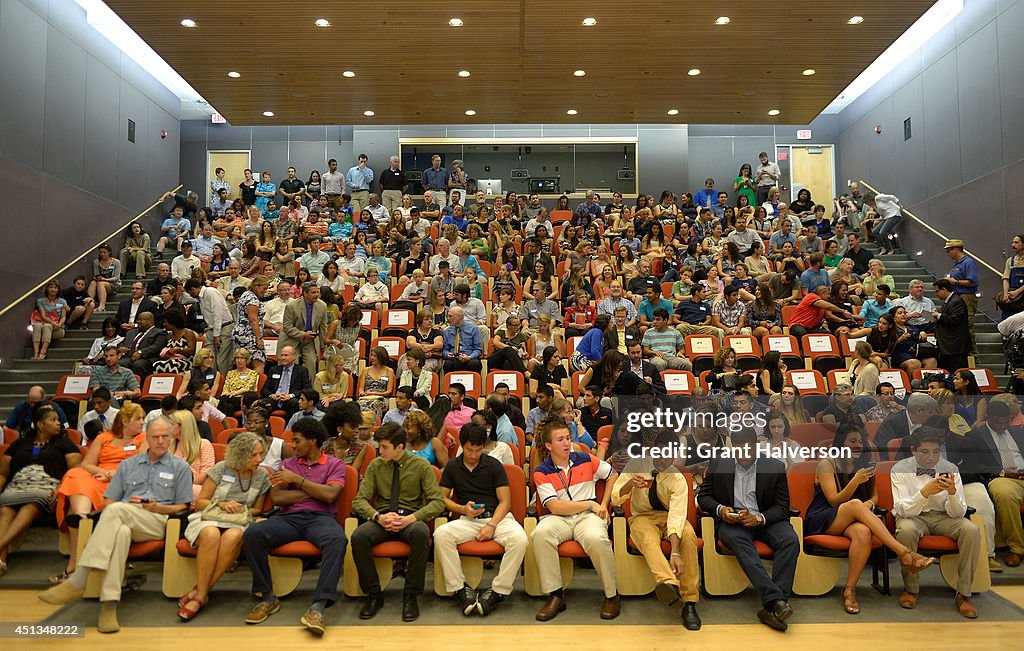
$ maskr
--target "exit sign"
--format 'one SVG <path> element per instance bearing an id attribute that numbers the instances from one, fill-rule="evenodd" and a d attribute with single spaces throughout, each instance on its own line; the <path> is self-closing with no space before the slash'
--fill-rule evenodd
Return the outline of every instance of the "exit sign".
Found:
<path id="1" fill-rule="evenodd" d="M 217 113 L 213 113 L 211 116 L 211 122 L 214 124 L 226 124 L 227 122 L 225 118 L 221 114 Z"/>
<path id="2" fill-rule="evenodd" d="M 799 140 L 808 140 L 812 139 L 812 131 L 809 129 L 803 129 L 796 132 L 796 138 Z"/>

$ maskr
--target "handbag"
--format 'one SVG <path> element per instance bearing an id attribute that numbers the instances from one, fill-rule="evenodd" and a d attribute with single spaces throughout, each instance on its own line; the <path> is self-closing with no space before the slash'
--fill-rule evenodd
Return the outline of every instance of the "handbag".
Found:
<path id="1" fill-rule="evenodd" d="M 994 296 L 994 300 L 997 306 L 1002 310 L 1009 312 L 1015 312 L 1024 311 L 1024 294 L 1022 294 L 1016 299 L 1009 301 L 1005 301 L 1005 296 L 1003 292 L 1000 292 Z"/>
<path id="2" fill-rule="evenodd" d="M 252 521 L 252 514 L 249 508 L 244 508 L 240 513 L 229 513 L 223 510 L 217 502 L 213 502 L 201 511 L 201 520 L 206 521 L 212 521 L 244 526 L 248 526 Z"/>

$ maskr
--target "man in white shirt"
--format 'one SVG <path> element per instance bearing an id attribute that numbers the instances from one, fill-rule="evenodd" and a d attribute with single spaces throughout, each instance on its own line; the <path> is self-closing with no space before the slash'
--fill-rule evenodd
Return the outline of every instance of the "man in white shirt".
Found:
<path id="1" fill-rule="evenodd" d="M 182 283 L 190 279 L 195 268 L 200 266 L 201 262 L 198 257 L 193 255 L 193 246 L 191 241 L 186 240 L 181 243 L 181 254 L 175 257 L 171 263 L 171 274 L 173 278 Z"/>
<path id="2" fill-rule="evenodd" d="M 553 228 L 548 211 L 545 208 L 541 207 L 537 216 L 530 219 L 525 226 L 525 234 L 526 238 L 534 238 L 537 227 L 544 225 L 549 233 L 554 233 Z M 531 195 L 531 198 L 535 196 L 537 195 Z"/>
<path id="3" fill-rule="evenodd" d="M 217 289 L 204 286 L 199 278 L 191 278 L 185 284 L 185 291 L 200 303 L 202 314 L 207 326 L 206 335 L 206 344 L 212 346 L 216 354 L 218 371 L 225 374 L 234 367 L 233 359 L 234 353 L 232 334 L 234 326 L 234 320 L 228 308 L 225 297 Z"/>
<path id="4" fill-rule="evenodd" d="M 909 282 L 908 295 L 894 301 L 894 306 L 903 306 L 907 313 L 907 324 L 921 328 L 927 326 L 932 323 L 931 314 L 936 311 L 933 301 L 924 295 L 924 282 L 918 279 Z"/>
<path id="5" fill-rule="evenodd" d="M 891 253 L 894 247 L 892 231 L 899 225 L 903 217 L 899 203 L 899 199 L 893 195 L 884 194 L 870 195 L 864 197 L 864 202 L 877 212 L 879 221 L 871 233 L 880 246 L 879 255 Z"/>
<path id="6" fill-rule="evenodd" d="M 94 390 L 90 398 L 93 409 L 88 411 L 83 415 L 78 424 L 78 429 L 85 437 L 93 428 L 87 428 L 88 424 L 94 421 L 98 423 L 97 432 L 110 431 L 114 420 L 120 410 L 112 406 L 112 397 L 109 390 L 101 386 Z M 83 441 L 83 445 L 87 445 L 94 436 Z"/>
<path id="7" fill-rule="evenodd" d="M 328 199 L 332 208 L 337 209 L 342 206 L 342 196 L 344 189 L 345 179 L 345 175 L 338 171 L 338 165 L 337 160 L 332 158 L 328 162 L 329 171 L 321 175 L 321 182 L 322 192 Z"/>
<path id="8" fill-rule="evenodd" d="M 356 246 L 353 241 L 345 245 L 344 256 L 339 257 L 336 261 L 338 265 L 340 273 L 346 278 L 346 284 L 355 285 L 359 284 L 358 278 L 365 277 L 366 265 L 366 260 L 356 256 Z"/>
<path id="9" fill-rule="evenodd" d="M 283 328 L 283 316 L 285 308 L 292 299 L 292 284 L 285 280 L 281 280 L 276 287 L 277 296 L 269 301 L 265 304 L 264 327 L 266 336 L 279 336 Z"/>
<path id="10" fill-rule="evenodd" d="M 925 426 L 918 431 L 915 444 L 910 447 L 913 456 L 896 463 L 891 470 L 893 513 L 896 519 L 896 539 L 916 553 L 920 539 L 926 535 L 947 536 L 956 540 L 959 550 L 957 592 L 955 602 L 961 615 L 972 620 L 979 614 L 971 602 L 972 588 L 981 542 L 979 529 L 973 522 L 965 517 L 967 509 L 962 482 L 957 467 L 941 457 L 942 435 Z M 904 591 L 899 598 L 900 607 L 911 609 L 916 606 L 920 582 L 914 568 L 902 567 Z"/>

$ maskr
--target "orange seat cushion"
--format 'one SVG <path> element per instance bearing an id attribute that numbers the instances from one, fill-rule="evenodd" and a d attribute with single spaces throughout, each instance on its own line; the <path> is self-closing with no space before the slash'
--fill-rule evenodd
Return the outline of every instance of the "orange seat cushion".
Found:
<path id="1" fill-rule="evenodd" d="M 760 558 L 771 559 L 774 554 L 774 550 L 761 541 L 754 540 L 754 544 Z M 734 555 L 732 551 L 720 540 L 716 540 L 717 548 L 720 554 L 729 555 Z"/>
<path id="2" fill-rule="evenodd" d="M 805 547 L 814 547 L 834 551 L 849 551 L 851 543 L 850 539 L 844 536 L 837 536 L 823 534 L 808 536 L 804 538 Z M 872 536 L 871 546 L 874 550 L 882 546 L 881 541 Z"/>
<path id="3" fill-rule="evenodd" d="M 471 541 L 457 545 L 458 552 L 462 555 L 483 557 L 500 556 L 504 554 L 504 547 L 493 540 L 481 542 Z"/>
<path id="4" fill-rule="evenodd" d="M 559 557 L 576 558 L 588 558 L 588 555 L 581 545 L 577 541 L 571 540 L 560 544 L 558 547 L 558 553 Z"/>
<path id="5" fill-rule="evenodd" d="M 135 542 L 130 545 L 128 559 L 134 559 L 146 557 L 162 552 L 165 545 L 164 540 Z"/>
<path id="6" fill-rule="evenodd" d="M 407 558 L 411 551 L 410 546 L 404 542 L 394 541 L 389 541 L 378 544 L 372 548 L 373 557 L 386 558 Z"/>
<path id="7" fill-rule="evenodd" d="M 958 553 L 958 546 L 956 541 L 949 537 L 937 535 L 925 535 L 919 540 L 918 551 L 923 552 Z"/>
<path id="8" fill-rule="evenodd" d="M 179 554 L 186 557 L 190 557 L 194 558 L 197 554 L 197 550 L 192 547 L 186 539 L 179 539 L 176 545 L 176 548 Z"/>
<path id="9" fill-rule="evenodd" d="M 269 551 L 269 555 L 279 556 L 296 557 L 319 556 L 321 552 L 317 546 L 307 541 L 294 541 L 279 546 Z"/>

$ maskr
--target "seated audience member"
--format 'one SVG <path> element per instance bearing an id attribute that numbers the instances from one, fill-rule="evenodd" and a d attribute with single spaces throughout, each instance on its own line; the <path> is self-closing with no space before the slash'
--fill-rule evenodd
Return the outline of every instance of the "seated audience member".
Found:
<path id="1" fill-rule="evenodd" d="M 414 401 L 415 391 L 412 386 L 403 385 L 398 387 L 395 394 L 396 406 L 388 410 L 384 415 L 381 422 L 382 425 L 391 422 L 402 425 L 409 414 L 417 409 Z"/>
<path id="2" fill-rule="evenodd" d="M 691 489 L 684 475 L 673 467 L 674 457 L 664 456 L 649 462 L 640 459 L 627 464 L 612 488 L 612 503 L 617 506 L 629 501 L 630 509 L 629 529 L 631 538 L 644 557 L 656 581 L 655 591 L 660 601 L 666 605 L 681 609 L 684 627 L 690 630 L 700 630 L 701 622 L 696 610 L 699 593 L 698 585 L 700 573 L 696 534 L 687 519 Z M 655 446 L 664 448 L 679 443 L 677 436 L 670 432 L 662 432 L 654 441 Z M 671 552 L 667 560 L 662 547 L 662 540 L 669 540 Z"/>
<path id="3" fill-rule="evenodd" d="M 854 320 L 862 323 L 863 318 L 835 305 L 828 300 L 831 294 L 829 286 L 820 285 L 801 299 L 790 319 L 790 332 L 799 342 L 804 334 L 828 333 L 827 316 L 829 312 L 839 321 Z"/>
<path id="4" fill-rule="evenodd" d="M 322 422 L 330 437 L 324 446 L 327 451 L 362 473 L 368 442 L 370 431 L 374 424 L 374 415 L 367 411 L 365 421 L 356 401 L 340 399 L 331 403 L 326 412 Z M 365 424 L 366 440 L 361 435 L 361 431 Z"/>
<path id="5" fill-rule="evenodd" d="M 649 360 L 659 373 L 667 369 L 692 370 L 692 365 L 685 355 L 685 340 L 682 334 L 677 330 L 669 327 L 670 314 L 668 310 L 659 307 L 653 311 L 653 326 L 645 331 L 642 342 L 643 353 L 650 358 Z"/>
<path id="6" fill-rule="evenodd" d="M 878 450 L 886 450 L 890 441 L 894 439 L 906 439 L 918 429 L 931 416 L 937 413 L 938 404 L 935 398 L 925 392 L 915 392 L 908 397 L 905 410 L 893 413 L 888 416 L 883 420 L 876 433 L 872 442 Z"/>
<path id="7" fill-rule="evenodd" d="M 692 286 L 690 298 L 679 302 L 675 309 L 675 313 L 681 323 L 676 327 L 681 335 L 700 334 L 713 335 L 722 341 L 723 335 L 720 329 L 712 325 L 712 306 L 706 302 L 706 294 L 707 288 L 702 284 L 697 283 Z"/>
<path id="8" fill-rule="evenodd" d="M 79 559 L 77 568 L 61 583 L 39 594 L 40 601 L 56 605 L 68 604 L 83 598 L 90 571 L 95 570 L 103 574 L 100 592 L 100 610 L 97 629 L 102 633 L 114 633 L 120 629 L 117 617 L 117 605 L 122 595 L 122 586 L 130 541 L 163 540 L 168 516 L 185 510 L 194 499 L 191 470 L 185 461 L 167 452 L 174 432 L 172 424 L 164 418 L 152 422 L 146 433 L 147 452 L 133 456 L 119 465 L 104 493 L 104 499 L 108 503 Z M 138 409 L 138 417 L 140 424 L 144 414 Z"/>
<path id="9" fill-rule="evenodd" d="M 263 441 L 256 434 L 244 433 L 231 441 L 227 448 L 225 460 L 217 463 L 207 474 L 195 503 L 196 511 L 191 514 L 183 536 L 197 552 L 197 582 L 195 587 L 179 600 L 178 618 L 190 622 L 209 601 L 209 592 L 217 582 L 235 563 L 241 551 L 244 531 L 262 511 L 264 496 L 271 488 L 269 472 L 260 465 L 264 455 Z"/>
<path id="10" fill-rule="evenodd" d="M 461 454 L 446 464 L 439 484 L 446 508 L 456 517 L 434 531 L 434 542 L 437 558 L 444 573 L 447 591 L 454 592 L 464 616 L 475 612 L 486 617 L 511 593 L 528 545 L 528 539 L 522 527 L 510 511 L 512 500 L 507 473 L 499 460 L 483 452 L 489 442 L 485 427 L 471 422 L 460 430 Z M 466 583 L 457 546 L 470 541 L 483 542 L 493 540 L 504 548 L 498 571 L 489 589 L 479 593 Z"/>
<path id="11" fill-rule="evenodd" d="M 621 373 L 616 380 L 613 390 L 614 395 L 636 395 L 637 388 L 645 383 L 658 393 L 663 394 L 667 392 L 662 378 L 656 366 L 642 357 L 642 345 L 638 342 L 631 342 L 627 349 L 627 354 L 622 361 Z"/>
<path id="12" fill-rule="evenodd" d="M 469 422 L 472 415 L 476 410 L 464 403 L 466 392 L 465 386 L 459 382 L 454 382 L 450 384 L 447 394 L 450 401 L 450 409 L 445 418 L 445 425 L 454 429 L 460 432 L 462 426 Z"/>
<path id="13" fill-rule="evenodd" d="M 734 285 L 727 285 L 723 291 L 724 298 L 714 303 L 712 307 L 712 325 L 717 328 L 725 335 L 750 334 L 751 330 L 746 323 L 746 307 L 739 299 L 739 289 Z"/>
<path id="14" fill-rule="evenodd" d="M 896 554 L 904 568 L 915 573 L 931 565 L 934 559 L 922 556 L 896 540 L 879 517 L 871 511 L 879 503 L 875 483 L 873 449 L 858 425 L 844 422 L 837 430 L 832 444 L 832 448 L 849 450 L 851 458 L 823 459 L 817 463 L 813 498 L 806 512 L 804 536 L 823 535 L 843 536 L 850 539 L 848 573 L 842 596 L 843 606 L 848 614 L 857 614 L 860 610 L 856 595 L 856 587 L 871 551 L 872 537 L 876 538 Z"/>
<path id="15" fill-rule="evenodd" d="M 527 414 L 525 432 L 528 445 L 533 443 L 535 432 L 542 421 L 549 416 L 551 404 L 554 399 L 554 389 L 548 384 L 540 384 L 537 388 L 533 397 L 536 404 Z"/>
<path id="16" fill-rule="evenodd" d="M 612 322 L 604 332 L 604 351 L 617 350 L 621 353 L 625 354 L 630 346 L 641 343 L 641 330 L 635 325 L 630 325 L 627 320 L 627 311 L 625 307 L 620 306 L 615 309 Z"/>
<path id="17" fill-rule="evenodd" d="M 537 499 L 550 513 L 541 519 L 531 536 L 542 590 L 550 596 L 535 617 L 539 621 L 549 621 L 566 609 L 557 546 L 569 540 L 577 540 L 593 562 L 601 580 L 605 598 L 600 615 L 602 619 L 614 619 L 619 615 L 621 606 L 615 578 L 616 574 L 614 556 L 608 537 L 608 504 L 612 494 L 612 488 L 618 476 L 609 464 L 588 453 L 572 451 L 571 433 L 566 423 L 558 417 L 544 419 L 537 431 L 536 446 L 542 460 L 534 471 Z M 606 481 L 603 499 L 597 499 L 597 483 L 600 479 Z"/>
<path id="18" fill-rule="evenodd" d="M 311 388 L 306 388 L 299 391 L 297 399 L 298 411 L 291 416 L 285 427 L 286 430 L 292 430 L 294 425 L 303 418 L 312 418 L 318 421 L 322 421 L 325 413 L 318 408 L 320 401 L 320 396 L 318 392 Z"/>
<path id="19" fill-rule="evenodd" d="M 380 419 L 386 410 L 389 398 L 394 395 L 396 386 L 396 376 L 394 370 L 389 364 L 389 356 L 385 348 L 378 346 L 371 349 L 369 356 L 369 364 L 361 371 L 357 380 L 356 392 L 360 406 L 364 410 L 373 411 Z"/>
<path id="20" fill-rule="evenodd" d="M 53 497 L 66 473 L 81 463 L 83 454 L 64 432 L 62 420 L 54 406 L 44 403 L 38 405 L 32 412 L 32 427 L 9 445 L 0 458 L 0 577 L 7 572 L 11 544 L 22 536 L 39 516 L 52 514 L 54 507 Z"/>
<path id="21" fill-rule="evenodd" d="M 1021 523 L 1021 507 L 1024 500 L 1024 434 L 1020 427 L 1009 426 L 1014 414 L 1006 403 L 993 400 L 989 406 L 986 423 L 972 430 L 967 436 L 967 447 L 974 451 L 965 461 L 963 482 L 967 484 L 973 481 L 985 483 L 995 508 L 997 535 L 1009 547 L 1005 560 L 1007 566 L 1018 567 L 1024 557 L 1024 530 Z"/>
<path id="22" fill-rule="evenodd" d="M 734 554 L 744 572 L 758 591 L 763 608 L 758 612 L 759 621 L 776 630 L 785 631 L 788 627 L 786 620 L 794 613 L 788 601 L 791 595 L 800 543 L 789 521 L 789 496 L 784 462 L 770 458 L 759 458 L 753 453 L 756 437 L 752 429 L 742 429 L 731 434 L 731 445 L 736 458 L 718 458 L 711 460 L 698 493 L 698 503 L 701 509 L 716 520 L 716 535 Z M 767 574 L 754 543 L 756 539 L 762 541 L 774 550 L 772 577 Z"/>
<path id="23" fill-rule="evenodd" d="M 104 365 L 92 367 L 91 377 L 89 385 L 92 389 L 100 387 L 106 388 L 113 398 L 120 400 L 138 398 L 142 393 L 138 382 L 131 370 L 120 366 L 121 353 L 119 348 L 109 345 L 103 352 Z"/>
<path id="24" fill-rule="evenodd" d="M 96 305 L 95 300 L 89 296 L 86 290 L 86 278 L 80 275 L 75 277 L 71 286 L 62 292 L 61 296 L 67 304 L 69 311 L 65 325 L 69 328 L 77 324 L 78 329 L 87 330 Z"/>
<path id="25" fill-rule="evenodd" d="M 845 382 L 841 382 L 833 388 L 832 400 L 822 413 L 821 422 L 830 425 L 836 425 L 848 422 L 862 425 L 864 421 L 863 414 L 857 413 L 854 404 L 854 391 L 853 386 Z"/>
<path id="26" fill-rule="evenodd" d="M 903 410 L 904 408 L 896 399 L 895 387 L 889 382 L 880 382 L 875 389 L 876 397 L 878 404 L 867 411 L 864 415 L 867 422 L 881 422 L 890 415 Z"/>
<path id="27" fill-rule="evenodd" d="M 180 284 L 185 282 L 192 277 L 192 272 L 201 265 L 201 261 L 199 257 L 193 254 L 193 246 L 191 241 L 187 240 L 182 242 L 180 248 L 181 254 L 172 259 L 170 268 L 172 278 Z"/>
<path id="28" fill-rule="evenodd" d="M 529 359 L 529 353 L 526 346 L 531 336 L 523 330 L 521 319 L 516 315 L 511 315 L 506 318 L 504 327 L 498 330 L 492 340 L 492 353 L 488 358 L 488 370 L 506 370 L 515 371 L 528 375 L 524 361 Z"/>
<path id="29" fill-rule="evenodd" d="M 144 379 L 153 371 L 153 364 L 158 361 L 162 350 L 167 347 L 168 337 L 167 331 L 156 327 L 153 312 L 142 312 L 137 317 L 137 327 L 127 333 L 120 349 L 125 363 L 129 365 L 132 372 Z"/>
<path id="30" fill-rule="evenodd" d="M 890 290 L 889 285 L 883 284 L 879 284 L 874 292 L 874 300 L 867 300 L 862 304 L 860 314 L 864 319 L 863 327 L 871 327 L 877 325 L 880 316 L 884 314 L 888 314 L 893 307 L 893 303 L 889 300 Z"/>
<path id="31" fill-rule="evenodd" d="M 312 387 L 307 369 L 297 362 L 295 350 L 290 346 L 283 346 L 278 351 L 278 366 L 274 367 L 269 374 L 261 392 L 261 396 L 274 402 L 274 408 L 284 410 L 289 418 L 299 409 L 297 396 L 302 390 Z"/>
<path id="32" fill-rule="evenodd" d="M 21 432 L 31 427 L 33 420 L 33 411 L 41 404 L 48 403 L 45 389 L 38 385 L 34 385 L 29 388 L 25 399 L 17 403 L 5 422 L 6 427 Z M 67 427 L 67 419 L 62 409 L 55 404 L 51 404 L 55 409 L 62 424 Z M 79 427 L 83 423 L 79 422 Z"/>
<path id="33" fill-rule="evenodd" d="M 119 323 L 115 317 L 107 317 L 103 322 L 101 326 L 101 336 L 95 338 L 86 357 L 81 360 L 83 364 L 92 366 L 103 365 L 103 352 L 106 347 L 117 347 L 123 340 Z"/>
<path id="34" fill-rule="evenodd" d="M 448 314 L 449 327 L 444 330 L 443 337 L 442 359 L 444 360 L 444 372 L 461 371 L 481 372 L 482 366 L 480 359 L 483 353 L 481 329 L 466 320 L 462 308 L 458 306 L 450 308 Z"/>
<path id="35" fill-rule="evenodd" d="M 448 451 L 449 437 L 446 431 L 441 438 L 435 435 L 436 428 L 430 416 L 425 412 L 418 411 L 406 418 L 402 425 L 406 436 L 406 451 L 413 455 L 421 457 L 437 468 L 443 468 L 449 459 Z"/>
<path id="36" fill-rule="evenodd" d="M 422 458 L 408 453 L 405 448 L 406 439 L 403 427 L 390 423 L 379 428 L 374 436 L 378 446 L 378 455 L 369 465 L 352 506 L 354 514 L 365 520 L 352 535 L 352 553 L 359 576 L 360 587 L 367 596 L 358 617 L 365 620 L 373 618 L 383 606 L 382 592 L 372 550 L 375 545 L 391 540 L 405 542 L 411 547 L 406 568 L 402 614 L 403 621 L 415 621 L 419 615 L 417 597 L 423 593 L 426 567 L 430 551 L 429 542 L 431 534 L 426 522 L 440 515 L 445 507 L 433 468 Z"/>
<path id="37" fill-rule="evenodd" d="M 958 612 L 966 618 L 973 619 L 979 615 L 971 600 L 973 582 L 981 539 L 977 526 L 966 517 L 967 505 L 958 468 L 940 456 L 941 436 L 926 429 L 916 433 L 911 449 L 913 456 L 896 463 L 891 470 L 892 491 L 894 504 L 893 511 L 896 521 L 896 540 L 915 552 L 922 537 L 928 535 L 943 535 L 955 539 L 959 551 L 958 572 L 955 601 Z M 904 590 L 899 599 L 899 606 L 909 609 L 916 607 L 920 584 L 919 579 L 913 568 L 904 565 L 902 569 Z"/>
<path id="38" fill-rule="evenodd" d="M 260 624 L 280 609 L 280 602 L 274 593 L 268 558 L 270 549 L 286 543 L 302 540 L 314 543 L 320 550 L 320 568 L 312 604 L 299 621 L 314 635 L 321 636 L 325 633 L 324 609 L 334 604 L 337 599 L 337 589 L 347 542 L 344 531 L 336 520 L 337 502 L 345 486 L 346 472 L 344 461 L 322 453 L 321 447 L 327 438 L 327 431 L 319 421 L 307 418 L 296 423 L 291 433 L 295 456 L 284 460 L 273 476 L 270 497 L 273 504 L 281 508 L 276 514 L 249 527 L 243 534 L 245 555 L 253 577 L 252 592 L 262 596 L 245 619 L 247 624 Z"/>

